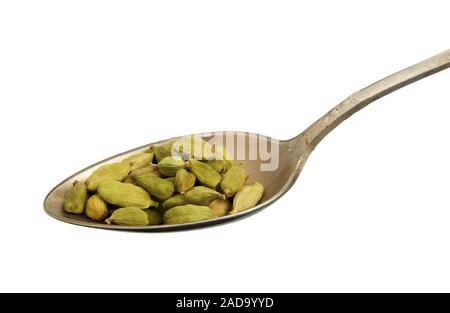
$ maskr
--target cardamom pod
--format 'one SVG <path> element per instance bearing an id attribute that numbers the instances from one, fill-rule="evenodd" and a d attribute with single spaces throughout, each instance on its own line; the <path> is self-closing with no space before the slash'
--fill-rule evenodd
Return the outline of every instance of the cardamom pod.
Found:
<path id="1" fill-rule="evenodd" d="M 232 208 L 232 204 L 230 200 L 228 199 L 217 199 L 213 201 L 208 205 L 208 206 L 213 212 L 217 217 L 221 217 L 226 215 L 230 212 Z"/>
<path id="2" fill-rule="evenodd" d="M 174 143 L 173 148 L 174 151 L 185 160 L 193 159 L 202 160 L 212 160 L 215 156 L 213 146 L 204 140 L 200 137 L 193 135 L 185 136 L 180 138 Z"/>
<path id="3" fill-rule="evenodd" d="M 129 175 L 123 180 L 122 181 L 123 183 L 127 183 L 136 185 L 135 181 L 134 180 L 133 176 Z"/>
<path id="4" fill-rule="evenodd" d="M 154 154 L 155 153 L 154 150 L 154 146 L 149 146 L 148 148 L 141 152 L 146 153 L 150 153 Z"/>
<path id="5" fill-rule="evenodd" d="M 147 210 L 143 210 L 146 214 L 147 212 L 149 222 L 148 225 L 158 225 L 163 224 L 163 214 L 157 210 L 149 209 L 145 209 Z"/>
<path id="6" fill-rule="evenodd" d="M 226 172 L 226 168 L 227 164 L 225 160 L 210 160 L 212 161 L 207 161 L 206 164 L 207 164 L 213 168 L 214 170 L 220 174 L 224 174 Z"/>
<path id="7" fill-rule="evenodd" d="M 85 210 L 85 205 L 88 197 L 87 192 L 86 186 L 83 182 L 75 181 L 73 185 L 69 191 L 65 195 L 64 206 L 64 210 L 69 213 L 78 214 L 83 214 Z"/>
<path id="8" fill-rule="evenodd" d="M 196 177 L 201 184 L 207 187 L 214 189 L 218 186 L 222 178 L 220 174 L 215 171 L 212 167 L 207 164 L 197 160 L 193 159 L 186 162 L 186 165 L 190 170 Z"/>
<path id="9" fill-rule="evenodd" d="M 126 163 L 130 166 L 130 170 L 132 171 L 144 165 L 149 164 L 152 162 L 154 156 L 154 152 L 144 152 L 129 157 L 123 160 L 122 163 Z"/>
<path id="10" fill-rule="evenodd" d="M 195 184 L 196 180 L 196 176 L 191 173 L 190 173 L 184 169 L 180 169 L 177 173 L 176 175 L 175 182 L 175 186 L 178 192 L 182 193 L 180 194 L 185 194 L 185 192 L 193 188 Z"/>
<path id="11" fill-rule="evenodd" d="M 235 196 L 231 213 L 237 213 L 251 208 L 257 205 L 263 196 L 264 188 L 262 184 L 258 182 L 256 182 L 251 185 L 245 186 L 240 189 Z"/>
<path id="12" fill-rule="evenodd" d="M 163 179 L 170 182 L 174 184 L 175 184 L 176 178 L 177 177 L 167 177 Z"/>
<path id="13" fill-rule="evenodd" d="M 173 142 L 169 142 L 169 143 L 157 145 L 152 147 L 154 153 L 156 158 L 157 162 L 159 162 L 165 158 L 171 156 L 172 156 L 172 150 Z"/>
<path id="14" fill-rule="evenodd" d="M 130 170 L 130 166 L 125 163 L 109 163 L 111 164 L 106 164 L 100 167 L 96 170 L 93 173 L 86 181 L 86 186 L 89 191 L 95 192 L 100 184 L 105 181 L 111 180 L 118 181 L 122 181 L 129 174 Z"/>
<path id="15" fill-rule="evenodd" d="M 163 209 L 169 209 L 177 206 L 181 206 L 187 204 L 191 204 L 195 205 L 206 206 L 210 204 L 213 200 L 221 198 L 221 199 L 225 199 L 225 196 L 216 191 L 206 187 L 202 186 L 197 186 L 188 191 L 183 195 L 177 195 L 170 198 L 166 200 L 163 204 Z"/>
<path id="16" fill-rule="evenodd" d="M 245 183 L 247 176 L 243 167 L 233 166 L 224 174 L 221 183 L 221 188 L 224 193 L 228 198 L 233 196 L 242 188 Z"/>
<path id="17" fill-rule="evenodd" d="M 142 187 L 136 186 L 132 184 L 119 182 L 110 180 L 111 181 L 106 181 L 100 184 L 98 188 L 98 192 L 101 198 L 110 204 L 121 207 L 136 207 L 141 209 L 145 209 L 151 206 L 158 207 L 158 202 L 152 200 L 150 196 Z"/>
<path id="18" fill-rule="evenodd" d="M 137 185 L 145 189 L 150 195 L 155 197 L 161 200 L 166 200 L 171 197 L 175 190 L 174 184 L 164 179 L 154 176 L 134 176 L 134 179 Z"/>
<path id="19" fill-rule="evenodd" d="M 87 200 L 86 207 L 86 215 L 91 219 L 97 221 L 101 221 L 108 217 L 109 213 L 108 207 L 106 202 L 98 195 L 93 195 Z"/>
<path id="20" fill-rule="evenodd" d="M 160 173 L 165 176 L 167 177 L 171 177 L 176 176 L 176 174 L 180 169 L 185 168 L 185 164 L 183 160 L 181 158 L 175 157 L 166 157 L 158 163 L 158 168 Z"/>
<path id="21" fill-rule="evenodd" d="M 224 147 L 219 145 L 214 145 L 215 160 L 221 160 L 225 162 L 224 169 L 225 172 L 234 165 L 234 158 L 232 154 Z"/>
<path id="22" fill-rule="evenodd" d="M 152 164 L 147 164 L 145 165 L 140 167 L 130 172 L 130 175 L 135 176 L 147 175 L 151 175 L 159 177 L 161 177 L 161 175 L 158 171 L 158 167 L 156 165 Z"/>
<path id="23" fill-rule="evenodd" d="M 115 210 L 112 214 L 106 221 L 106 223 L 111 224 L 130 226 L 147 226 L 149 223 L 149 219 L 147 213 L 143 210 L 139 208 L 133 207 L 125 207 L 127 208 L 122 208 Z"/>
<path id="24" fill-rule="evenodd" d="M 179 224 L 200 221 L 205 220 L 212 219 L 216 217 L 209 207 L 205 206 L 187 205 L 179 206 L 172 208 L 165 212 L 164 217 L 164 224 Z"/>
<path id="25" fill-rule="evenodd" d="M 152 164 L 146 164 L 130 172 L 129 175 L 121 182 L 135 184 L 134 176 L 152 176 L 161 177 L 161 175 L 158 170 L 157 166 Z"/>

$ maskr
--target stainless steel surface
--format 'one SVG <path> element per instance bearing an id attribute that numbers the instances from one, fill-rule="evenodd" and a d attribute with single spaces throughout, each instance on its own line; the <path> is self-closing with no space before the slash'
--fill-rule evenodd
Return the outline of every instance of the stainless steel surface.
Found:
<path id="1" fill-rule="evenodd" d="M 209 226 L 233 221 L 253 214 L 272 204 L 289 190 L 295 182 L 311 152 L 324 137 L 346 119 L 372 102 L 390 93 L 416 81 L 450 67 L 450 49 L 442 53 L 390 76 L 371 85 L 355 93 L 343 101 L 303 132 L 290 140 L 279 141 L 280 160 L 278 169 L 270 172 L 259 171 L 261 160 L 251 161 L 245 161 L 246 167 L 250 176 L 250 181 L 259 181 L 265 186 L 265 192 L 261 203 L 256 207 L 240 213 L 211 220 L 185 224 L 136 227 L 110 225 L 100 222 L 91 221 L 85 217 L 65 213 L 63 209 L 64 195 L 74 180 L 84 180 L 99 166 L 106 163 L 118 161 L 147 148 L 150 144 L 115 156 L 91 166 L 73 175 L 58 185 L 49 193 L 44 202 L 45 211 L 51 216 L 59 220 L 70 223 L 85 226 L 108 229 L 144 231 L 166 231 L 188 229 Z M 250 140 L 258 134 L 243 133 L 238 133 L 246 136 L 247 151 L 256 140 Z M 160 143 L 170 141 L 174 138 L 159 142 Z M 217 136 L 223 133 L 216 133 Z"/>

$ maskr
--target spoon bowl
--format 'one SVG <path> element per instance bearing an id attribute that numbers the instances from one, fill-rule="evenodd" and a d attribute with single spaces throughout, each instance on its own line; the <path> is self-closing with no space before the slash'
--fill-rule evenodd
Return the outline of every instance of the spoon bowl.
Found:
<path id="1" fill-rule="evenodd" d="M 258 157 L 254 160 L 247 160 L 239 161 L 244 165 L 249 177 L 248 183 L 258 181 L 265 186 L 265 191 L 261 202 L 255 207 L 245 211 L 210 220 L 182 224 L 172 225 L 132 226 L 109 225 L 103 222 L 97 222 L 89 219 L 83 215 L 70 214 L 63 210 L 64 196 L 71 187 L 74 180 L 84 181 L 99 167 L 105 164 L 110 163 L 119 162 L 128 157 L 144 151 L 150 146 L 167 143 L 180 138 L 181 137 L 173 138 L 139 147 L 109 158 L 90 166 L 71 176 L 56 186 L 47 196 L 44 202 L 44 208 L 47 214 L 58 220 L 69 223 L 84 226 L 98 228 L 122 230 L 147 231 L 168 231 L 188 229 L 209 226 L 229 222 L 249 216 L 261 210 L 274 202 L 286 192 L 293 184 L 298 176 L 296 172 L 299 156 L 295 149 L 295 140 L 287 141 L 282 141 L 274 140 L 265 136 L 257 134 L 242 132 L 215 132 L 213 133 L 192 135 L 210 142 L 212 138 L 229 138 L 230 134 L 241 139 L 245 144 L 245 151 L 250 151 L 258 148 L 254 146 L 260 138 L 264 138 L 271 142 L 271 149 L 276 149 L 279 153 L 279 166 L 274 171 L 261 171 L 261 164 L 265 162 Z"/>
<path id="2" fill-rule="evenodd" d="M 242 132 L 224 132 L 196 135 L 209 142 L 215 138 L 227 138 L 239 138 L 240 146 L 245 153 L 243 158 L 238 158 L 239 162 L 243 163 L 250 178 L 248 182 L 259 181 L 265 188 L 263 197 L 257 206 L 242 212 L 204 221 L 173 225 L 129 226 L 109 225 L 103 222 L 95 222 L 83 216 L 66 213 L 63 208 L 65 194 L 71 187 L 74 180 L 84 181 L 95 169 L 107 163 L 117 162 L 147 149 L 150 145 L 166 143 L 179 138 L 174 138 L 144 146 L 122 153 L 90 166 L 66 179 L 55 187 L 47 196 L 44 202 L 44 209 L 51 216 L 59 220 L 69 223 L 84 226 L 107 229 L 145 231 L 168 231 L 189 229 L 209 226 L 234 221 L 251 215 L 260 211 L 275 202 L 292 187 L 311 153 L 324 137 L 350 116 L 376 100 L 390 93 L 414 82 L 450 67 L 450 49 L 442 53 L 387 77 L 351 95 L 297 136 L 289 140 L 275 140 L 261 135 Z M 271 151 L 276 152 L 277 166 L 268 170 L 262 170 L 268 160 L 259 153 L 254 153 L 250 157 L 250 151 L 258 151 L 261 144 L 260 138 L 269 139 Z"/>

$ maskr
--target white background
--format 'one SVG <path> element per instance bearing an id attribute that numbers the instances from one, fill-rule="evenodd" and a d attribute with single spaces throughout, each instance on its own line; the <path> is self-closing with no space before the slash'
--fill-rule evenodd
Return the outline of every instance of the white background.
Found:
<path id="1" fill-rule="evenodd" d="M 294 188 L 274 205 L 252 217 L 233 224 L 188 232 L 155 234 L 112 232 L 78 227 L 56 221 L 45 214 L 41 206 L 47 192 L 64 178 L 92 163 L 128 149 L 173 136 L 216 130 L 247 130 L 285 139 L 295 136 L 350 93 L 390 74 L 449 48 L 449 1 L 87 1 L 2 1 L 0 5 L 1 203 L 0 214 L 0 289 L 4 291 L 142 291 L 177 292 L 366 291 L 450 291 L 450 241 L 449 159 L 450 69 L 385 97 L 349 119 L 326 138 L 312 155 Z"/>

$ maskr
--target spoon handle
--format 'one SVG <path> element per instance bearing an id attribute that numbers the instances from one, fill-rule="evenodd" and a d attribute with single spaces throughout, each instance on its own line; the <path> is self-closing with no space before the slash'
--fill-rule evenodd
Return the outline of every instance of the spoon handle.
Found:
<path id="1" fill-rule="evenodd" d="M 300 135 L 299 134 L 300 145 L 311 152 L 323 138 L 341 123 L 352 115 L 376 100 L 412 83 L 450 67 L 450 50 L 446 51 L 428 59 L 394 74 L 383 79 L 351 95 L 322 117 Z"/>

